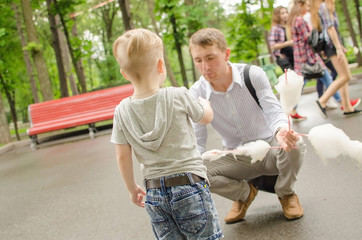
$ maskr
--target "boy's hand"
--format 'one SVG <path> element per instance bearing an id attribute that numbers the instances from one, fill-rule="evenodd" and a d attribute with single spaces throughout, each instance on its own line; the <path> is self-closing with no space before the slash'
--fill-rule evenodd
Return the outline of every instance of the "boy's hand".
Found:
<path id="1" fill-rule="evenodd" d="M 198 99 L 201 104 L 204 105 L 210 106 L 210 104 L 209 100 L 206 99 L 199 96 Z"/>
<path id="2" fill-rule="evenodd" d="M 199 122 L 201 124 L 207 124 L 211 122 L 213 118 L 213 111 L 210 104 L 210 101 L 199 96 L 198 98 L 199 102 L 203 108 L 204 110 L 204 114 L 202 118 Z"/>
<path id="3" fill-rule="evenodd" d="M 140 207 L 144 207 L 143 197 L 147 194 L 146 193 L 141 187 L 137 185 L 134 191 L 129 193 L 130 194 L 130 198 L 132 202 L 136 205 Z"/>
<path id="4" fill-rule="evenodd" d="M 296 144 L 299 139 L 299 137 L 293 130 L 289 131 L 288 127 L 284 127 L 280 129 L 276 135 L 276 138 L 280 146 L 287 152 L 289 152 L 292 148 L 296 146 Z"/>

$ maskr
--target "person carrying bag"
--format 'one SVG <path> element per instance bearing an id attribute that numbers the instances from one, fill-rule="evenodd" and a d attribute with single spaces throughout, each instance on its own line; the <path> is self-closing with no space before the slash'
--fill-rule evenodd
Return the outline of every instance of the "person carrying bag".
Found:
<path id="1" fill-rule="evenodd" d="M 268 41 L 270 46 L 273 51 L 273 55 L 277 64 L 281 67 L 282 70 L 287 69 L 294 69 L 293 45 L 293 41 L 287 40 L 286 36 L 285 25 L 288 18 L 288 13 L 285 7 L 280 6 L 275 8 L 273 12 L 272 23 L 272 27 L 268 37 Z"/>

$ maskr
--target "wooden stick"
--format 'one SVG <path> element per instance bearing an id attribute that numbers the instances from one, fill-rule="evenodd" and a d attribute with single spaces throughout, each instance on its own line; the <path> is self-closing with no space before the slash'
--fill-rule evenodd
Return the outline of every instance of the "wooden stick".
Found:
<path id="1" fill-rule="evenodd" d="M 285 75 L 286 85 L 288 83 L 287 78 L 287 69 L 284 69 L 285 73 Z"/>
<path id="2" fill-rule="evenodd" d="M 289 133 L 291 130 L 291 126 L 290 119 L 291 117 L 289 113 L 287 117 L 288 117 L 288 123 Z"/>
<path id="3" fill-rule="evenodd" d="M 301 136 L 308 137 L 308 134 L 298 134 L 296 135 Z"/>
<path id="4" fill-rule="evenodd" d="M 270 149 L 280 149 L 284 147 L 279 146 L 272 146 L 274 147 L 270 147 Z M 292 147 L 292 149 L 300 149 L 297 147 Z"/>

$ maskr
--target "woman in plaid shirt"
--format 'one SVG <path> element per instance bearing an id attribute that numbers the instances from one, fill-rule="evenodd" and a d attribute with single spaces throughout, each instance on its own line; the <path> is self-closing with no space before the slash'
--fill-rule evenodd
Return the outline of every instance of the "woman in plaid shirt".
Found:
<path id="1" fill-rule="evenodd" d="M 345 49 L 342 45 L 338 29 L 339 25 L 338 19 L 335 10 L 335 0 L 314 0 L 311 9 L 312 22 L 313 28 L 320 30 L 325 33 L 326 42 L 324 50 L 325 55 L 331 59 L 332 63 L 338 74 L 338 76 L 320 98 L 316 102 L 319 108 L 325 117 L 327 117 L 326 112 L 326 101 L 339 89 L 342 99 L 342 109 L 344 112 L 344 116 L 350 116 L 359 114 L 361 111 L 354 108 L 360 103 L 360 98 L 349 101 L 349 92 L 348 85 L 351 78 L 351 74 L 345 54 Z"/>
<path id="2" fill-rule="evenodd" d="M 301 71 L 301 67 L 303 63 L 308 63 L 311 65 L 317 64 L 317 60 L 321 64 L 323 68 L 326 68 L 322 60 L 318 55 L 314 53 L 312 49 L 308 43 L 308 38 L 311 31 L 309 26 L 307 22 L 303 19 L 303 15 L 304 15 L 308 12 L 307 0 L 295 0 L 287 24 L 288 33 L 292 39 L 294 43 L 293 47 L 294 61 L 294 70 L 297 74 L 302 75 Z"/>
<path id="3" fill-rule="evenodd" d="M 283 69 L 294 69 L 293 46 L 293 40 L 287 40 L 285 28 L 288 18 L 288 13 L 286 8 L 282 6 L 278 6 L 280 7 L 275 8 L 273 12 L 272 21 L 272 27 L 268 39 L 270 47 L 273 51 L 273 55 L 275 58 L 278 65 Z M 291 118 L 295 121 L 299 121 L 307 119 L 305 118 L 307 117 L 299 115 L 296 111 L 295 107 L 290 114 Z"/>
<path id="4" fill-rule="evenodd" d="M 278 6 L 280 7 L 275 8 L 273 12 L 272 21 L 272 27 L 268 39 L 270 47 L 273 51 L 273 55 L 275 58 L 278 65 L 283 69 L 293 69 L 294 65 L 293 54 L 293 40 L 287 40 L 286 36 L 285 27 L 288 17 L 288 13 L 286 8 L 282 6 Z"/>
<path id="5" fill-rule="evenodd" d="M 303 15 L 307 14 L 308 8 L 308 0 L 295 0 L 287 24 L 288 34 L 290 34 L 293 40 L 294 44 L 293 48 L 294 58 L 294 70 L 297 74 L 302 75 L 301 70 L 303 62 L 312 65 L 319 63 L 323 67 L 324 71 L 324 76 L 318 79 L 328 88 L 332 82 L 332 77 L 328 71 L 323 61 L 318 54 L 314 53 L 311 47 L 308 43 L 308 38 L 311 31 L 309 26 L 307 22 L 303 19 Z M 335 93 L 335 97 L 337 101 L 341 98 L 338 93 Z"/>

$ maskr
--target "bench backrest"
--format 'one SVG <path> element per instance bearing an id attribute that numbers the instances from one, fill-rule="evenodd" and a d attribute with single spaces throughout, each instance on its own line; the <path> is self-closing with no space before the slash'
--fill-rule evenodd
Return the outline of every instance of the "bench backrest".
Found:
<path id="1" fill-rule="evenodd" d="M 132 95 L 133 91 L 133 87 L 130 83 L 122 86 L 91 92 L 49 101 L 29 105 L 28 107 L 31 126 L 59 119 L 66 119 L 70 117 L 86 115 L 103 111 L 108 111 L 113 112 L 115 108 L 122 99 Z"/>

